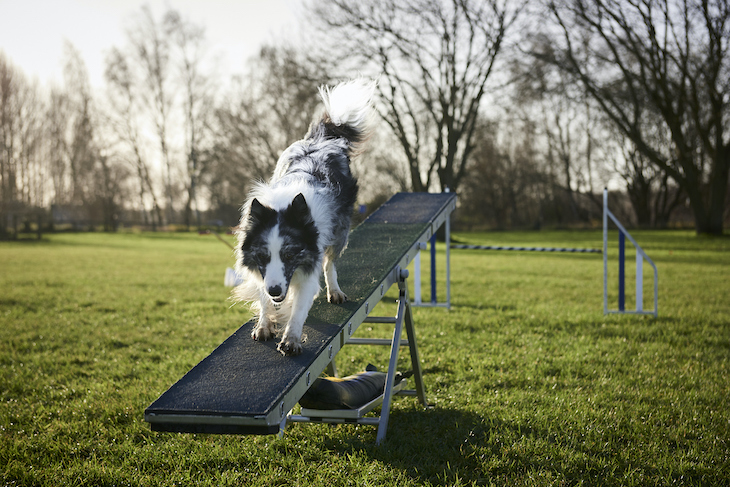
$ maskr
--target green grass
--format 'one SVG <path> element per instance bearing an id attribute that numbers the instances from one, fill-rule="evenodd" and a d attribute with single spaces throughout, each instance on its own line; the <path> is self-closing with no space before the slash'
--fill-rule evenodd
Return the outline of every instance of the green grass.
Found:
<path id="1" fill-rule="evenodd" d="M 375 428 L 364 426 L 290 425 L 284 438 L 153 433 L 143 419 L 144 408 L 241 325 L 248 315 L 244 309 L 231 307 L 222 283 L 224 269 L 232 263 L 230 251 L 214 238 L 187 234 L 49 235 L 41 242 L 0 243 L 0 482 L 5 485 L 325 485 L 329 487 L 344 485 L 730 485 L 730 238 L 702 239 L 689 232 L 635 232 L 635 236 L 659 267 L 659 317 L 603 315 L 601 255 L 479 251 L 452 251 L 452 310 L 418 308 L 414 312 L 428 396 L 434 407 L 424 411 L 413 397 L 395 399 L 386 443 L 375 447 Z M 468 243 L 601 247 L 600 231 L 461 233 L 456 238 Z M 341 374 L 362 370 L 368 361 L 383 367 L 387 360 L 385 347 L 346 347 L 337 358 Z M 378 325 L 363 325 L 362 334 L 387 335 Z M 646 271 L 645 295 L 651 292 L 651 275 Z M 400 368 L 407 369 L 408 353 L 403 350 Z M 391 312 L 393 304 L 383 304 L 380 311 Z"/>

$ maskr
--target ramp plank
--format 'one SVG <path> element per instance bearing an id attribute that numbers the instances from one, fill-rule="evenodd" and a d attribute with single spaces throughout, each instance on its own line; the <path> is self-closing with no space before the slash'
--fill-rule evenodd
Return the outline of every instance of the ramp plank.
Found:
<path id="1" fill-rule="evenodd" d="M 340 285 L 351 300 L 341 305 L 328 304 L 324 292 L 315 301 L 304 327 L 306 338 L 301 356 L 285 357 L 276 350 L 277 339 L 259 343 L 250 338 L 254 320 L 243 325 L 217 348 L 164 393 L 145 410 L 145 418 L 156 431 L 245 434 L 272 434 L 278 431 L 280 421 L 301 397 L 309 386 L 330 361 L 330 346 L 334 356 L 349 336 L 379 301 L 381 285 L 386 290 L 394 281 L 390 277 L 397 265 L 405 267 L 415 254 L 417 243 L 430 236 L 455 208 L 455 194 L 398 193 L 352 231 L 348 247 L 337 265 Z"/>

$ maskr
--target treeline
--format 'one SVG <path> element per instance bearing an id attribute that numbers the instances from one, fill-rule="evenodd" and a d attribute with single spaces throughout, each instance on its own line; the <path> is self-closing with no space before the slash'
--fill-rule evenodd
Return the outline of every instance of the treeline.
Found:
<path id="1" fill-rule="evenodd" d="M 307 18 L 301 20 L 307 42 L 264 46 L 245 66 L 245 75 L 227 80 L 216 74 L 215 53 L 206 48 L 205 29 L 171 9 L 158 18 L 145 6 L 130 19 L 125 43 L 107 53 L 104 87 L 90 87 L 84 61 L 72 45 L 65 46 L 64 84 L 47 86 L 28 78 L 0 51 L 0 233 L 7 236 L 40 225 L 115 228 L 136 225 L 152 229 L 236 224 L 239 209 L 252 182 L 269 177 L 281 150 L 303 135 L 318 110 L 317 86 L 360 75 L 378 78 L 377 116 L 369 150 L 357 160 L 355 170 L 361 182 L 361 204 L 374 206 L 396 191 L 457 191 L 460 196 L 459 223 L 472 228 L 530 228 L 592 225 L 600 219 L 602 188 L 611 187 L 612 207 L 631 225 L 659 228 L 692 223 L 699 233 L 722 233 L 729 217 L 730 121 L 730 8 L 725 0 L 565 1 L 325 0 L 310 4 Z"/>

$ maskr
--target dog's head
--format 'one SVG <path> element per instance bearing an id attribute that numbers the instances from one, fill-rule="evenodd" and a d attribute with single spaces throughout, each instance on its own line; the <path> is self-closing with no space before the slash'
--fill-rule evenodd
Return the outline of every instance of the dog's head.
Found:
<path id="1" fill-rule="evenodd" d="M 299 193 L 287 208 L 278 211 L 262 204 L 256 199 L 252 200 L 244 230 L 245 236 L 241 245 L 242 265 L 255 272 L 259 272 L 263 281 L 265 291 L 274 303 L 282 303 L 286 297 L 292 277 L 298 269 L 306 273 L 311 273 L 318 263 L 318 247 L 317 243 L 319 234 L 304 196 Z"/>

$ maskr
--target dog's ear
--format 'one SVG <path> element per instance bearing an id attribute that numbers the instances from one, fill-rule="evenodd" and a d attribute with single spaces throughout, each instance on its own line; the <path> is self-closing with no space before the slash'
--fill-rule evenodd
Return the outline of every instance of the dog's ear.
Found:
<path id="1" fill-rule="evenodd" d="M 305 213 L 309 214 L 309 209 L 305 199 L 302 193 L 299 193 L 294 199 L 291 204 L 292 210 L 300 214 Z"/>
<path id="2" fill-rule="evenodd" d="M 249 217 L 249 221 L 251 225 L 262 224 L 267 222 L 276 217 L 276 211 L 271 208 L 267 207 L 260 203 L 257 199 L 253 199 L 251 203 Z"/>
<path id="3" fill-rule="evenodd" d="M 312 222 L 311 213 L 303 194 L 299 193 L 293 200 L 284 213 L 284 218 L 291 223 L 299 226 L 303 226 Z"/>
<path id="4" fill-rule="evenodd" d="M 293 228 L 299 230 L 299 234 L 298 239 L 302 245 L 311 250 L 316 250 L 318 244 L 319 234 L 313 218 L 311 214 L 310 209 L 303 195 L 300 192 L 293 200 L 289 207 L 284 211 L 283 216 L 284 221 Z"/>

